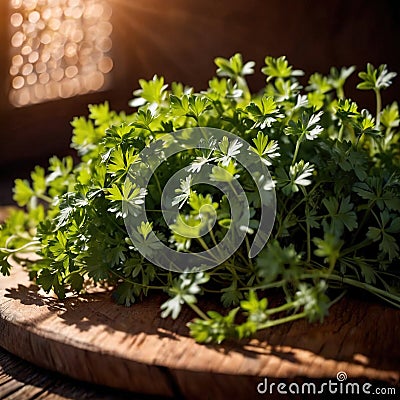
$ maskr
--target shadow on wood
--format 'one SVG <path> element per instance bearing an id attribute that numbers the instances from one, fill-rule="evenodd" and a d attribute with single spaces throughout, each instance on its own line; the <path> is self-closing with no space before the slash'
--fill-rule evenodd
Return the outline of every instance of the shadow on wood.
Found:
<path id="1" fill-rule="evenodd" d="M 240 343 L 228 343 L 218 346 L 199 345 L 190 338 L 185 324 L 194 316 L 191 310 L 185 310 L 178 320 L 162 319 L 159 312 L 160 304 L 166 299 L 162 296 L 152 296 L 128 309 L 113 302 L 109 291 L 99 291 L 61 301 L 40 292 L 36 286 L 27 282 L 24 270 L 16 267 L 12 276 L 1 280 L 0 293 L 0 345 L 15 354 L 40 366 L 61 372 L 75 378 L 131 391 L 177 398 L 182 397 L 194 399 L 235 397 L 239 399 L 257 395 L 256 387 L 263 377 L 280 382 L 321 382 L 328 379 L 334 379 L 339 371 L 346 371 L 349 380 L 399 385 L 400 350 L 397 345 L 400 314 L 397 310 L 376 303 L 347 298 L 334 305 L 324 323 L 311 325 L 305 321 L 280 326 L 261 333 L 255 339 Z M 215 308 L 215 303 L 209 300 L 205 307 Z"/>

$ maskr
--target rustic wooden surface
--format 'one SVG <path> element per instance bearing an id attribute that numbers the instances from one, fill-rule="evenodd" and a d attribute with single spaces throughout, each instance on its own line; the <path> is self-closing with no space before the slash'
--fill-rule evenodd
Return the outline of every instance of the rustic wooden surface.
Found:
<path id="1" fill-rule="evenodd" d="M 39 292 L 36 286 L 29 283 L 22 268 L 14 268 L 13 276 L 0 279 L 0 345 L 12 353 L 40 366 L 63 373 L 71 377 L 120 389 L 160 396 L 197 399 L 249 398 L 257 397 L 256 387 L 263 377 L 276 380 L 289 379 L 317 380 L 335 378 L 338 371 L 345 371 L 350 379 L 381 382 L 391 385 L 398 385 L 400 376 L 400 348 L 398 344 L 400 324 L 400 314 L 397 310 L 372 302 L 356 300 L 343 300 L 332 307 L 330 315 L 323 324 L 308 325 L 304 320 L 264 332 L 255 339 L 245 343 L 229 343 L 222 346 L 206 346 L 197 344 L 189 337 L 185 323 L 193 317 L 191 310 L 184 311 L 182 317 L 176 321 L 160 318 L 159 307 L 164 298 L 156 295 L 130 308 L 119 307 L 112 300 L 109 292 L 101 292 L 74 297 L 61 301 Z"/>
<path id="2" fill-rule="evenodd" d="M 400 331 L 400 311 L 369 300 L 344 299 L 331 308 L 330 315 L 321 326 L 300 321 L 263 332 L 254 340 L 217 346 L 198 345 L 189 337 L 185 323 L 194 316 L 190 310 L 185 310 L 180 320 L 160 319 L 159 307 L 164 298 L 160 296 L 152 296 L 140 304 L 127 308 L 116 305 L 107 291 L 98 291 L 60 301 L 40 291 L 31 283 L 22 267 L 16 265 L 10 277 L 0 277 L 0 345 L 21 358 L 42 367 L 85 381 L 108 386 L 109 390 L 81 383 L 35 367 L 0 349 L 0 399 L 28 399 L 39 398 L 44 400 L 81 399 L 151 399 L 138 393 L 143 393 L 158 399 L 167 397 L 196 399 L 257 398 L 256 386 L 265 377 L 274 382 L 318 382 L 328 379 L 334 379 L 338 371 L 345 371 L 351 380 L 374 382 L 381 385 L 400 385 L 400 350 L 398 339 Z M 0 208 L 0 222 L 8 211 Z"/>
<path id="3" fill-rule="evenodd" d="M 0 348 L 0 399 L 5 400 L 103 400 L 161 400 L 163 398 L 131 393 L 101 386 L 90 384 L 67 378 L 63 375 L 39 368 L 13 355 Z"/>
<path id="4" fill-rule="evenodd" d="M 166 400 L 168 397 L 160 396 L 152 396 L 120 390 L 100 385 L 91 384 L 67 377 L 59 373 L 41 368 L 24 360 L 25 356 L 24 351 L 17 352 L 22 358 L 16 356 L 12 354 L 0 347 L 0 400 L 7 400 L 105 400 Z M 14 276 L 23 282 L 27 281 L 25 272 L 21 271 L 20 275 L 14 272 Z M 4 286 L 5 281 L 0 277 L 0 287 Z M 0 335 L 3 335 L 4 331 L 0 330 Z M 18 342 L 17 336 L 14 341 Z"/>

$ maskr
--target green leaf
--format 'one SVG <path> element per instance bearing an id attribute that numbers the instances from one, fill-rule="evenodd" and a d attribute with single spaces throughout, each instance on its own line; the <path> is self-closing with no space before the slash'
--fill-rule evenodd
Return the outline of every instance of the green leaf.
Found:
<path id="1" fill-rule="evenodd" d="M 178 116 L 182 115 L 188 115 L 190 110 L 189 109 L 189 96 L 185 94 L 180 99 L 178 96 L 171 94 L 170 97 L 170 102 L 174 115 Z"/>
<path id="2" fill-rule="evenodd" d="M 393 72 L 389 72 L 385 64 L 380 65 L 376 70 L 372 64 L 368 63 L 366 72 L 360 72 L 359 76 L 363 81 L 357 85 L 357 88 L 363 90 L 372 90 L 376 91 L 378 90 L 385 89 L 391 85 L 391 81 L 397 74 Z"/>
<path id="3" fill-rule="evenodd" d="M 296 278 L 300 271 L 299 267 L 301 263 L 301 256 L 297 253 L 293 243 L 287 247 L 282 247 L 277 240 L 273 241 L 269 241 L 266 247 L 261 251 L 256 260 L 257 270 L 257 274 L 266 282 L 272 282 L 281 277 L 288 280 L 288 281 Z"/>
<path id="4" fill-rule="evenodd" d="M 13 197 L 14 201 L 16 201 L 19 206 L 24 206 L 28 204 L 34 195 L 34 192 L 31 187 L 28 181 L 20 179 L 16 179 L 15 182 L 14 193 Z"/>
<path id="5" fill-rule="evenodd" d="M 47 269 L 43 269 L 39 275 L 37 279 L 37 283 L 47 292 L 53 289 L 58 298 L 63 299 L 65 296 L 65 290 L 62 281 L 61 276 L 56 272 L 52 272 Z"/>
<path id="6" fill-rule="evenodd" d="M 94 150 L 98 141 L 102 135 L 97 132 L 94 126 L 92 121 L 87 119 L 83 117 L 75 117 L 71 123 L 73 128 L 72 147 L 76 149 L 80 155 L 84 155 Z"/>
<path id="7" fill-rule="evenodd" d="M 212 105 L 210 103 L 209 99 L 205 96 L 195 96 L 193 95 L 189 97 L 189 113 L 186 115 L 193 117 L 197 120 L 203 114 L 207 111 L 212 109 Z"/>
<path id="8" fill-rule="evenodd" d="M 155 118 L 155 114 L 149 109 L 145 110 L 141 109 L 135 114 L 135 118 L 133 124 L 136 127 L 140 128 L 145 129 L 151 132 L 152 130 L 150 126 L 154 120 Z"/>
<path id="9" fill-rule="evenodd" d="M 258 324 L 265 322 L 268 319 L 267 308 L 268 303 L 267 298 L 262 298 L 259 300 L 255 291 L 251 289 L 248 293 L 247 299 L 240 302 L 240 307 L 244 310 L 248 318 L 248 321 Z"/>
<path id="10" fill-rule="evenodd" d="M 321 111 L 315 114 L 311 114 L 306 111 L 302 113 L 301 118 L 297 122 L 297 123 L 292 120 L 289 123 L 288 127 L 285 128 L 284 132 L 288 135 L 301 136 L 301 139 L 304 135 L 308 140 L 313 140 L 317 138 L 319 134 L 324 130 L 319 124 L 323 112 Z"/>
<path id="11" fill-rule="evenodd" d="M 70 284 L 72 289 L 77 292 L 79 293 L 82 289 L 83 287 L 84 279 L 82 275 L 77 271 L 72 273 L 66 277 L 66 283 Z"/>
<path id="12" fill-rule="evenodd" d="M 256 121 L 252 128 L 258 128 L 263 129 L 266 127 L 271 127 L 272 123 L 276 122 L 280 118 L 284 116 L 279 113 L 279 109 L 272 96 L 264 96 L 259 100 L 256 99 L 247 106 L 246 106 L 245 110 L 251 118 L 255 119 Z"/>
<path id="13" fill-rule="evenodd" d="M 294 188 L 298 185 L 305 186 L 309 185 L 312 182 L 307 178 L 311 176 L 314 169 L 314 167 L 308 163 L 304 163 L 304 161 L 302 160 L 290 167 L 289 172 L 289 177 L 290 177 Z"/>
<path id="14" fill-rule="evenodd" d="M 161 310 L 163 310 L 161 314 L 162 318 L 165 318 L 171 315 L 172 319 L 177 319 L 181 311 L 184 301 L 182 297 L 178 295 L 168 300 L 161 305 Z"/>
<path id="15" fill-rule="evenodd" d="M 310 322 L 314 322 L 319 320 L 321 322 L 326 315 L 328 315 L 329 303 L 329 299 L 327 295 L 326 296 L 327 285 L 325 281 L 319 281 L 315 286 L 311 286 L 304 283 L 301 283 L 298 290 L 295 295 L 295 300 L 298 306 L 303 306 L 306 313 L 307 317 Z"/>
<path id="16" fill-rule="evenodd" d="M 339 236 L 343 233 L 344 226 L 350 231 L 351 231 L 358 227 L 357 218 L 356 214 L 354 211 L 354 204 L 350 202 L 350 195 L 341 200 L 340 207 L 338 200 L 334 197 L 330 197 L 323 200 L 323 203 L 327 210 L 329 214 L 331 221 L 331 226 L 333 231 Z"/>
<path id="17" fill-rule="evenodd" d="M 139 233 L 142 235 L 145 240 L 146 240 L 147 236 L 152 232 L 152 223 L 148 222 L 145 223 L 143 220 L 139 228 L 137 228 Z"/>
<path id="18" fill-rule="evenodd" d="M 339 99 L 335 107 L 336 114 L 341 120 L 345 122 L 348 121 L 354 121 L 354 119 L 360 115 L 357 103 L 354 102 L 349 99 Z"/>
<path id="19" fill-rule="evenodd" d="M 312 239 L 317 248 L 314 252 L 318 257 L 322 257 L 326 259 L 329 263 L 329 267 L 333 268 L 340 255 L 341 249 L 344 244 L 344 241 L 340 239 L 335 235 L 329 232 L 324 234 L 324 239 L 318 238 L 316 237 Z"/>
<path id="20" fill-rule="evenodd" d="M 293 70 L 292 66 L 288 62 L 285 56 L 283 56 L 276 58 L 269 56 L 268 55 L 265 59 L 266 66 L 261 69 L 263 74 L 267 75 L 267 83 L 272 79 L 277 78 L 288 78 L 291 76 L 301 76 L 304 74 L 303 71 L 297 70 Z"/>
<path id="21" fill-rule="evenodd" d="M 383 109 L 381 116 L 381 123 L 387 128 L 395 128 L 399 126 L 400 122 L 400 118 L 399 113 L 398 106 L 396 102 L 395 102 Z"/>
<path id="22" fill-rule="evenodd" d="M 97 254 L 88 258 L 85 266 L 88 272 L 88 276 L 93 279 L 94 282 L 101 282 L 105 280 L 110 277 L 110 265 L 106 264 L 101 254 Z"/>
<path id="23" fill-rule="evenodd" d="M 5 252 L 0 251 L 0 273 L 5 276 L 10 276 L 11 266 L 8 262 L 8 258 L 9 254 Z"/>
<path id="24" fill-rule="evenodd" d="M 381 177 L 374 176 L 366 178 L 365 182 L 358 182 L 353 185 L 353 191 L 357 193 L 361 197 L 366 200 L 367 200 L 370 208 L 375 202 L 382 211 L 386 207 L 391 210 L 396 210 L 400 209 L 400 195 L 394 191 L 391 187 L 390 182 L 384 185 L 383 181 Z"/>
<path id="25" fill-rule="evenodd" d="M 41 195 L 45 193 L 46 189 L 45 171 L 43 167 L 36 166 L 34 170 L 31 174 L 32 183 L 33 189 L 36 195 Z"/>
<path id="26" fill-rule="evenodd" d="M 164 78 L 154 75 L 152 80 L 147 81 L 143 79 L 140 79 L 139 82 L 141 89 L 135 90 L 133 94 L 137 97 L 129 102 L 130 107 L 138 107 L 142 106 L 147 103 L 153 104 L 161 104 L 165 100 L 166 96 L 166 89 L 168 85 L 164 84 Z"/>
<path id="27" fill-rule="evenodd" d="M 349 67 L 342 67 L 339 71 L 336 67 L 332 67 L 330 70 L 330 76 L 329 74 L 328 80 L 329 84 L 333 86 L 339 93 L 341 92 L 346 81 L 349 77 L 355 70 L 355 66 L 351 66 Z"/>
<path id="28" fill-rule="evenodd" d="M 119 284 L 117 288 L 114 292 L 113 295 L 116 300 L 118 304 L 127 306 L 128 307 L 135 303 L 136 299 L 135 296 L 135 292 L 136 290 L 135 285 L 128 282 L 124 282 L 120 284 Z"/>
<path id="29" fill-rule="evenodd" d="M 379 225 L 379 228 L 370 226 L 367 233 L 367 237 L 375 242 L 381 240 L 379 245 L 379 249 L 383 254 L 388 256 L 389 262 L 399 256 L 399 247 L 395 238 L 389 233 L 396 233 L 400 232 L 400 217 L 393 218 L 393 215 L 386 210 L 384 211 L 380 213 L 380 217 L 377 221 Z"/>
<path id="30" fill-rule="evenodd" d="M 244 64 L 243 63 L 242 54 L 237 53 L 229 59 L 226 59 L 221 57 L 217 57 L 214 61 L 218 68 L 217 71 L 217 75 L 223 77 L 236 78 L 239 76 L 243 76 L 255 73 L 253 68 L 255 64 L 252 60 Z"/>
<path id="31" fill-rule="evenodd" d="M 112 155 L 107 166 L 107 172 L 119 179 L 125 177 L 132 165 L 139 162 L 139 155 L 133 153 L 137 152 L 135 148 L 131 148 L 124 152 L 121 147 L 120 147 L 112 152 Z"/>
<path id="32" fill-rule="evenodd" d="M 264 164 L 268 166 L 272 165 L 272 160 L 280 156 L 279 149 L 279 145 L 277 141 L 273 140 L 269 140 L 267 136 L 262 132 L 258 132 L 257 137 L 253 139 L 255 147 L 251 147 L 252 152 L 253 151 L 261 157 Z"/>
<path id="33" fill-rule="evenodd" d="M 227 166 L 216 166 L 212 168 L 212 172 L 210 175 L 210 181 L 219 182 L 230 182 L 234 179 L 238 177 L 236 176 L 237 170 L 233 161 L 231 160 Z"/>
<path id="34" fill-rule="evenodd" d="M 229 307 L 233 305 L 235 306 L 239 304 L 240 301 L 243 297 L 242 293 L 237 289 L 237 282 L 233 281 L 231 285 L 227 288 L 222 289 L 223 293 L 221 297 L 221 301 L 224 307 Z"/>
<path id="35" fill-rule="evenodd" d="M 382 236 L 382 240 L 379 246 L 380 250 L 388 255 L 389 261 L 391 261 L 394 259 L 399 257 L 399 246 L 397 242 L 395 237 L 383 231 Z"/>
<path id="36" fill-rule="evenodd" d="M 89 110 L 89 118 L 94 121 L 96 126 L 100 126 L 104 124 L 108 125 L 113 116 L 113 112 L 110 112 L 109 104 L 106 100 L 103 104 L 92 104 L 88 106 Z"/>
<path id="37" fill-rule="evenodd" d="M 191 336 L 199 343 L 221 343 L 227 339 L 236 338 L 238 334 L 236 328 L 234 321 L 239 308 L 234 308 L 225 316 L 222 315 L 214 311 L 208 311 L 207 314 L 209 318 L 208 320 L 196 319 L 188 324 Z"/>
<path id="38" fill-rule="evenodd" d="M 309 81 L 309 85 L 306 89 L 311 90 L 321 94 L 323 94 L 331 90 L 332 86 L 328 79 L 329 78 L 324 76 L 319 73 L 315 73 L 310 76 Z"/>
<path id="39" fill-rule="evenodd" d="M 217 210 L 219 206 L 218 202 L 213 202 L 211 194 L 207 194 L 206 196 L 203 196 L 203 194 L 199 194 L 194 191 L 191 191 L 188 202 L 190 206 L 193 210 L 192 209 L 191 214 L 195 215 L 199 215 L 202 213 L 207 213 L 209 209 L 210 205 L 214 210 Z"/>

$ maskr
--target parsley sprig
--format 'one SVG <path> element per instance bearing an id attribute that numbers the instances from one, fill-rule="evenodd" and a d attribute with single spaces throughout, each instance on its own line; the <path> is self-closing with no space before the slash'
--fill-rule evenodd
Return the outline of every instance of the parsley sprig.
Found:
<path id="1" fill-rule="evenodd" d="M 183 306 L 189 307 L 199 316 L 188 324 L 191 334 L 197 341 L 206 343 L 250 337 L 257 331 L 303 318 L 311 322 L 323 320 L 332 304 L 351 287 L 370 293 L 396 307 L 400 307 L 399 235 L 400 231 L 400 120 L 397 102 L 382 108 L 382 91 L 390 85 L 396 74 L 383 65 L 376 68 L 369 64 L 366 71 L 360 73 L 359 89 L 374 91 L 377 105 L 374 115 L 344 95 L 345 82 L 356 68 L 332 68 L 327 76 L 317 73 L 311 75 L 304 89 L 298 79 L 304 72 L 293 68 L 285 57 L 266 57 L 262 72 L 266 77 L 266 87 L 256 95 L 250 93 L 245 77 L 254 73 L 255 62 L 244 62 L 240 53 L 228 59 L 216 58 L 217 70 L 207 89 L 198 93 L 178 82 L 168 86 L 161 77 L 140 81 L 131 104 L 136 110 L 131 114 L 112 112 L 108 103 L 89 106 L 89 118 L 77 117 L 72 122 L 73 132 L 72 145 L 82 160 L 75 166 L 71 157 L 50 159 L 48 171 L 36 166 L 29 180 L 16 179 L 13 197 L 20 208 L 13 211 L 0 230 L 0 271 L 4 276 L 10 273 L 12 259 L 19 261 L 26 258 L 23 253 L 36 253 L 35 257 L 23 260 L 31 278 L 46 291 L 53 290 L 61 299 L 70 291 L 80 293 L 92 284 L 105 284 L 115 287 L 113 294 L 118 303 L 129 306 L 155 291 L 164 291 L 167 297 L 161 308 L 162 317 L 178 318 Z M 180 129 L 197 126 L 209 126 L 232 132 L 246 140 L 251 151 L 260 156 L 271 172 L 277 195 L 276 222 L 268 243 L 255 259 L 248 259 L 248 250 L 259 222 L 260 201 L 253 179 L 235 162 L 234 155 L 240 150 L 239 143 L 226 140 L 208 145 L 211 150 L 200 149 L 171 157 L 156 170 L 147 188 L 125 183 L 130 165 L 139 161 L 140 151 L 161 136 Z M 152 231 L 166 244 L 181 252 L 196 252 L 213 247 L 223 238 L 232 219 L 226 196 L 207 186 L 190 187 L 191 177 L 208 163 L 217 164 L 211 176 L 216 181 L 230 180 L 235 175 L 246 192 L 250 208 L 250 220 L 245 241 L 235 254 L 219 266 L 205 273 L 179 274 L 155 267 L 137 251 L 125 228 L 123 203 L 129 201 L 133 211 L 145 202 L 150 222 L 144 223 L 134 232 L 142 246 L 157 246 L 150 239 Z M 160 209 L 162 189 L 172 174 L 184 168 L 188 170 L 173 200 L 179 207 L 179 217 L 171 230 L 164 221 Z M 191 232 L 213 215 L 216 222 L 207 236 L 196 238 Z M 216 310 L 204 310 L 201 298 L 219 296 L 221 304 Z M 280 304 L 270 305 L 268 298 L 279 291 L 282 295 Z"/>

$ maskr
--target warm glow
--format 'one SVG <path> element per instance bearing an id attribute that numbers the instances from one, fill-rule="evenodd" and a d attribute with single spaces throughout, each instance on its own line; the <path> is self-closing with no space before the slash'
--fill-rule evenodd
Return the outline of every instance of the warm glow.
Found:
<path id="1" fill-rule="evenodd" d="M 112 26 L 109 21 L 111 16 L 111 9 L 105 0 L 10 0 L 11 54 L 11 63 L 9 71 L 11 78 L 10 101 L 14 106 L 22 106 L 57 98 L 65 98 L 101 89 L 105 86 L 108 74 L 113 67 L 113 62 L 109 55 L 112 45 L 110 37 Z"/>

